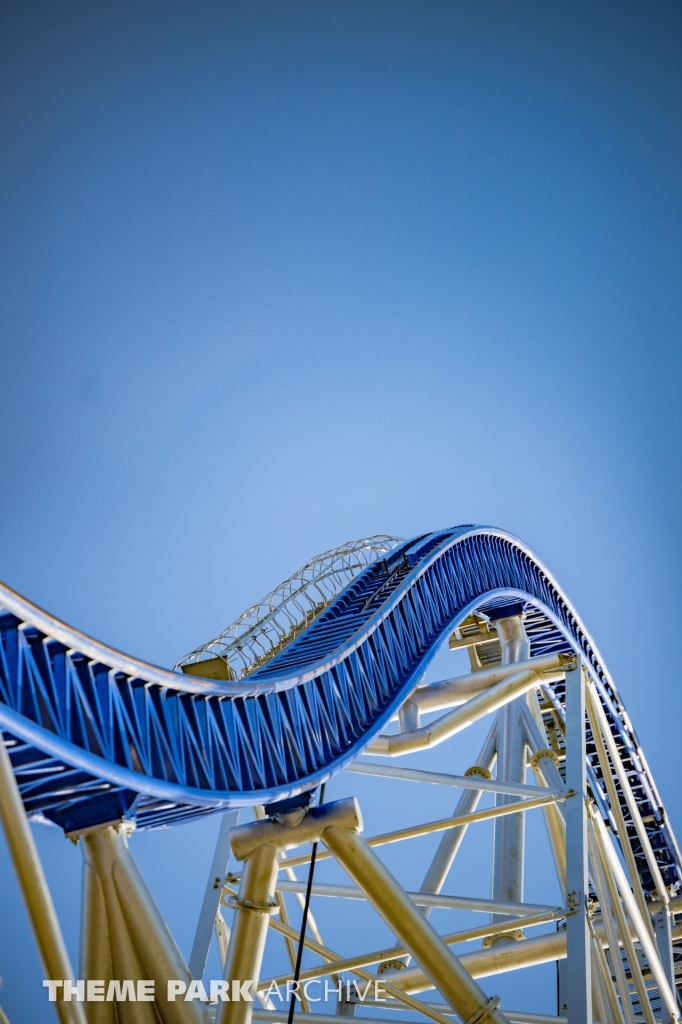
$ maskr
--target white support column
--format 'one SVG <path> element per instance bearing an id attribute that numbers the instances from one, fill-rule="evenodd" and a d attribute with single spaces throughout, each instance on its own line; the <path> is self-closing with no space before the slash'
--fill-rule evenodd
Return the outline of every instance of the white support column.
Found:
<path id="1" fill-rule="evenodd" d="M 576 668 L 566 673 L 566 787 L 575 793 L 565 801 L 566 837 L 567 905 L 576 911 L 567 918 L 567 951 L 566 984 L 569 1024 L 592 1024 L 592 1007 L 590 941 L 586 909 L 588 892 L 588 861 L 586 787 L 585 692 L 582 663 L 579 659 Z"/>
<path id="2" fill-rule="evenodd" d="M 496 820 L 494 835 L 492 895 L 497 901 L 523 902 L 523 882 L 525 823 L 524 813 L 515 813 Z M 524 694 L 506 705 L 498 712 L 497 745 L 497 780 L 524 783 L 526 774 L 526 749 L 523 716 L 526 700 Z M 530 646 L 521 615 L 497 620 L 497 630 L 502 648 L 502 664 L 506 665 L 529 659 Z M 502 936 L 489 943 L 503 945 L 524 937 L 520 930 L 510 935 Z M 496 799 L 497 806 L 513 803 L 513 797 L 499 794 Z M 503 919 L 494 914 L 491 918 L 492 923 L 498 923 Z"/>
<path id="3" fill-rule="evenodd" d="M 652 918 L 653 922 L 657 947 L 663 969 L 668 979 L 671 989 L 675 992 L 674 958 L 673 954 L 671 930 L 671 915 L 666 907 L 662 907 Z M 661 999 L 661 1024 L 671 1024 L 672 1017 L 665 1001 Z"/>
<path id="4" fill-rule="evenodd" d="M 219 909 L 221 895 L 231 851 L 230 842 L 230 830 L 238 824 L 239 810 L 227 812 L 223 815 L 200 913 L 188 967 L 192 978 L 199 979 L 203 977 L 217 914 Z"/>

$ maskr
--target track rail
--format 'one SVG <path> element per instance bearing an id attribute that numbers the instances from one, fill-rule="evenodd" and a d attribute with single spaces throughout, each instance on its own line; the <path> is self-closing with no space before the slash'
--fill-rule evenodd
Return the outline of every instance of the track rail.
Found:
<path id="1" fill-rule="evenodd" d="M 679 891 L 682 880 L 681 858 L 639 743 L 597 649 L 553 577 L 522 542 L 499 529 L 463 525 L 407 540 L 358 574 L 302 632 L 272 658 L 241 681 L 204 680 L 155 667 L 115 651 L 54 618 L 0 584 L 0 722 L 27 811 L 74 831 L 130 814 L 142 828 L 161 827 L 220 809 L 273 802 L 313 788 L 354 760 L 383 729 L 423 675 L 444 638 L 474 611 L 485 612 L 512 600 L 523 603 L 532 656 L 571 649 L 582 656 L 595 681 L 611 730 L 626 760 L 629 779 L 666 884 Z M 610 816 L 609 800 L 587 748 L 592 789 L 606 819 Z M 653 889 L 649 870 L 633 829 L 629 837 L 645 889 Z M 563 715 L 563 683 L 547 688 L 557 716 Z"/>

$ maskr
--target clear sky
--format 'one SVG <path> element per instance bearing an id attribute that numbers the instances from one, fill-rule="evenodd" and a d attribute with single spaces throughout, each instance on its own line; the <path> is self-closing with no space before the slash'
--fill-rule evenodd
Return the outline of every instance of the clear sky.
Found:
<path id="1" fill-rule="evenodd" d="M 376 531 L 406 536 L 461 522 L 496 524 L 522 537 L 543 558 L 573 600 L 617 680 L 672 820 L 682 835 L 679 758 L 680 688 L 680 281 L 682 9 L 677 2 L 403 0 L 46 2 L 22 0 L 0 6 L 0 289 L 0 579 L 65 620 L 123 650 L 166 666 L 209 637 L 317 552 Z M 216 825 L 216 821 L 132 840 L 134 851 L 187 955 Z M 0 848 L 1 1002 L 11 1020 L 49 1021 L 35 951 L 4 848 Z M 53 828 L 36 831 L 74 960 L 76 956 L 80 854 Z M 547 970 L 532 997 L 509 981 L 508 1004 L 556 1012 Z M 386 812 L 365 782 L 356 787 L 368 816 Z M 463 747 L 453 771 L 475 755 Z"/>

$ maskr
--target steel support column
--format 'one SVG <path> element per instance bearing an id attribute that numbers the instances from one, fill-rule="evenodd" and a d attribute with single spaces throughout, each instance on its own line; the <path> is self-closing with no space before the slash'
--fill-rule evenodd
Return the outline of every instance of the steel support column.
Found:
<path id="1" fill-rule="evenodd" d="M 420 967 L 465 1024 L 473 1019 L 479 1023 L 488 1019 L 496 1024 L 507 1024 L 507 1019 L 498 1008 L 500 1000 L 489 999 L 428 921 L 406 894 L 378 857 L 358 833 L 332 827 L 324 830 L 321 837 L 322 841 L 366 895 L 368 899 L 412 956 L 418 960 Z M 387 974 L 385 978 L 393 980 L 394 974 Z"/>
<path id="2" fill-rule="evenodd" d="M 227 870 L 230 853 L 230 830 L 237 825 L 239 810 L 226 812 L 222 817 L 218 836 L 203 900 L 188 966 L 191 976 L 197 980 L 203 977 L 219 906 L 222 888 Z"/>
<path id="3" fill-rule="evenodd" d="M 515 813 L 496 820 L 494 834 L 492 896 L 494 900 L 523 902 L 523 876 L 525 821 L 523 813 Z M 523 718 L 526 702 L 525 695 L 516 698 L 502 708 L 498 715 L 497 744 L 497 780 L 524 783 L 526 772 L 526 748 Z M 497 628 L 502 647 L 502 665 L 512 664 L 530 658 L 530 647 L 521 616 L 518 615 L 497 621 Z M 490 943 L 508 943 L 522 937 L 520 930 L 514 937 L 502 936 Z M 502 806 L 514 801 L 511 796 L 499 794 L 496 799 L 496 806 Z M 491 921 L 497 924 L 500 918 L 493 914 Z"/>
<path id="4" fill-rule="evenodd" d="M 91 865 L 84 861 L 82 880 L 81 925 L 81 941 L 79 978 L 104 981 L 105 993 L 113 976 L 111 945 L 104 896 L 97 872 Z M 89 1024 L 116 1024 L 116 1006 L 114 1001 L 88 1001 L 86 1011 Z"/>
<path id="5" fill-rule="evenodd" d="M 586 763 L 585 723 L 586 718 L 584 677 L 582 664 L 579 660 L 577 667 L 566 673 L 566 784 L 573 794 L 565 803 L 566 837 L 566 873 L 567 905 L 575 911 L 567 919 L 567 956 L 566 979 L 569 1024 L 592 1024 L 592 1007 L 590 941 L 587 916 L 588 874 Z"/>
<path id="6" fill-rule="evenodd" d="M 672 991 L 675 992 L 675 978 L 674 957 L 672 945 L 671 924 L 671 915 L 666 906 L 662 908 L 652 916 L 657 947 L 661 963 L 669 982 Z M 671 1024 L 672 1016 L 664 1000 L 661 1000 L 661 1024 Z"/>
<path id="7" fill-rule="evenodd" d="M 231 833 L 231 845 L 236 858 L 245 862 L 237 897 L 233 899 L 235 913 L 228 946 L 224 976 L 233 986 L 229 1001 L 221 1002 L 216 1017 L 216 1024 L 250 1024 L 270 916 L 279 909 L 274 897 L 276 880 L 281 864 L 278 856 L 284 850 L 318 840 L 323 829 L 332 823 L 349 829 L 363 827 L 357 801 L 350 799 L 319 806 L 305 814 L 294 824 L 290 818 L 279 820 L 268 818 L 235 828 Z M 248 988 L 249 999 L 242 996 L 244 983 L 252 983 Z M 235 982 L 239 987 L 239 999 L 233 999 Z"/>
<path id="8" fill-rule="evenodd" d="M 104 906 L 106 913 L 100 924 L 99 942 L 103 944 L 105 931 L 109 939 L 113 977 L 121 980 L 154 980 L 155 1002 L 132 1001 L 119 1003 L 117 1012 L 122 1020 L 134 1024 L 156 1024 L 159 1017 L 164 1024 L 209 1024 L 207 1008 L 200 1002 L 167 999 L 167 984 L 169 980 L 181 980 L 187 987 L 192 979 L 175 942 L 148 889 L 128 849 L 125 835 L 110 826 L 81 836 L 79 840 L 85 860 L 86 892 L 94 902 L 85 912 L 88 916 L 90 935 L 96 930 L 96 916 Z M 104 954 L 101 950 L 88 964 L 91 970 Z M 95 873 L 100 889 L 87 877 L 90 871 Z"/>
<path id="9" fill-rule="evenodd" d="M 234 985 L 229 1002 L 222 1002 L 216 1016 L 216 1024 L 249 1024 L 267 935 L 270 914 L 278 909 L 273 897 L 279 866 L 277 846 L 264 844 L 257 847 L 248 856 L 243 872 L 238 895 L 234 902 L 235 912 L 228 948 L 224 976 Z M 250 988 L 246 992 L 239 986 L 251 982 Z M 239 997 L 234 999 L 236 985 L 239 990 Z"/>
<path id="10" fill-rule="evenodd" d="M 38 947 L 46 979 L 75 981 L 74 975 L 51 897 L 4 741 L 0 732 L 0 818 Z M 55 1007 L 62 1024 L 86 1024 L 82 1005 L 74 1000 L 65 1003 L 59 994 Z"/>

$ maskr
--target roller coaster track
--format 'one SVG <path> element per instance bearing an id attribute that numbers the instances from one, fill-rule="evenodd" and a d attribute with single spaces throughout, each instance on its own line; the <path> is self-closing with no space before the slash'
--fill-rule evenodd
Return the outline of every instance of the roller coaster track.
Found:
<path id="1" fill-rule="evenodd" d="M 215 1024 L 278 1024 L 292 1015 L 275 1010 L 261 968 L 267 933 L 283 933 L 298 971 L 284 893 L 368 900 L 392 930 L 400 945 L 343 957 L 324 946 L 316 923 L 313 947 L 325 962 L 303 972 L 308 981 L 350 971 L 370 982 L 384 976 L 394 1008 L 410 1009 L 443 1024 L 455 1013 L 463 1024 L 679 1024 L 682 1001 L 682 859 L 639 742 L 597 648 L 551 574 L 519 540 L 497 529 L 464 525 L 404 540 L 381 535 L 344 545 L 312 560 L 215 638 L 197 647 L 170 671 L 121 654 L 66 625 L 0 584 L 0 813 L 48 977 L 63 988 L 56 1007 L 63 1024 L 86 1024 L 66 986 L 72 972 L 26 818 L 54 823 L 81 844 L 85 861 L 80 978 L 151 978 L 158 987 L 147 1017 L 123 1003 L 86 1009 L 89 1024 L 161 1020 L 163 1024 L 210 1024 L 206 1008 L 164 1000 L 165 983 L 186 987 L 202 977 L 214 928 L 233 998 L 218 1005 Z M 231 811 L 222 820 L 189 965 L 185 965 L 127 849 L 128 831 L 164 827 L 218 811 Z M 322 783 L 343 771 L 463 790 L 454 815 L 363 839 L 360 807 L 354 798 L 317 805 L 309 799 Z M 502 1010 L 474 979 L 556 960 L 559 1016 Z M 376 761 L 438 744 L 492 712 L 497 712 L 476 764 L 460 777 Z M 445 895 L 442 888 L 468 826 L 494 817 L 492 898 Z M 526 812 L 542 808 L 563 905 L 556 907 L 523 902 L 523 849 Z M 433 833 L 442 836 L 420 889 L 406 893 L 372 848 Z M 284 851 L 322 842 L 319 859 L 334 857 L 356 886 L 321 883 L 299 883 L 294 868 L 311 862 L 311 853 L 283 857 Z M 451 648 L 467 648 L 472 673 L 440 684 L 422 682 L 431 660 L 447 638 Z M 490 923 L 441 937 L 428 920 L 429 906 L 492 913 Z M 265 1009 L 234 999 L 239 979 L 252 979 Z M 483 939 L 485 948 L 454 956 L 445 944 Z M 252 806 L 257 820 L 234 828 L 238 809 Z M 414 1000 L 430 987 L 438 988 L 444 1004 Z M 311 1024 L 325 1024 L 329 1017 L 312 1014 L 304 991 L 302 1006 Z M 227 873 L 229 848 L 242 863 L 241 876 Z M 421 726 L 420 713 L 445 709 L 448 713 Z M 484 793 L 495 794 L 495 806 L 476 809 Z M 337 1013 L 353 1009 L 340 989 Z M 528 759 L 540 786 L 526 783 Z M 552 929 L 528 939 L 528 927 Z"/>
<path id="2" fill-rule="evenodd" d="M 592 677 L 665 884 L 672 894 L 682 889 L 682 859 L 632 725 L 596 647 L 550 573 L 522 542 L 501 530 L 466 525 L 399 542 L 385 537 L 340 549 L 349 557 L 333 588 L 289 617 L 290 637 L 284 628 L 235 669 L 229 669 L 229 647 L 275 609 L 272 605 L 251 618 L 220 647 L 208 645 L 182 661 L 194 673 L 201 670 L 201 657 L 225 657 L 224 679 L 207 679 L 151 666 L 109 648 L 53 618 L 6 587 L 0 587 L 0 722 L 27 813 L 73 832 L 127 816 L 135 819 L 139 828 L 157 828 L 220 810 L 278 801 L 311 790 L 353 762 L 385 728 L 423 676 L 442 641 L 475 613 L 484 616 L 513 601 L 522 606 L 532 657 L 571 650 L 581 656 Z M 618 832 L 588 727 L 588 781 L 604 818 Z M 653 892 L 654 882 L 634 827 L 627 830 L 644 891 Z M 563 682 L 546 687 L 558 718 L 564 715 Z M 625 795 L 617 789 L 622 814 L 631 825 Z M 341 564 L 327 558 L 324 577 Z M 288 601 L 299 586 L 283 590 Z"/>

